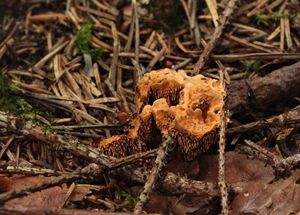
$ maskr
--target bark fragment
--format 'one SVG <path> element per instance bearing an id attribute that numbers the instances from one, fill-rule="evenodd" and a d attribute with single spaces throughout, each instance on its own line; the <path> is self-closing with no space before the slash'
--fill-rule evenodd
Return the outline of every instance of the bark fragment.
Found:
<path id="1" fill-rule="evenodd" d="M 226 104 L 226 109 L 230 110 L 234 114 L 242 114 L 249 111 L 254 108 L 261 110 L 267 110 L 272 107 L 278 104 L 282 104 L 296 96 L 300 96 L 300 62 L 299 62 L 292 65 L 283 67 L 274 71 L 263 77 L 256 77 L 251 79 L 245 80 L 241 80 L 232 82 L 227 88 L 228 96 Z"/>

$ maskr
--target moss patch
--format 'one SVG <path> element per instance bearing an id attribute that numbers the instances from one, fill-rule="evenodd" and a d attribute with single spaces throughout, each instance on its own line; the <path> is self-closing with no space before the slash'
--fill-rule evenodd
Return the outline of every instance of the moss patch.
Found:
<path id="1" fill-rule="evenodd" d="M 104 51 L 104 49 L 98 48 L 92 48 L 92 24 L 91 20 L 86 20 L 80 30 L 77 32 L 75 42 L 77 48 L 81 54 L 89 54 L 93 57 L 100 57 Z"/>

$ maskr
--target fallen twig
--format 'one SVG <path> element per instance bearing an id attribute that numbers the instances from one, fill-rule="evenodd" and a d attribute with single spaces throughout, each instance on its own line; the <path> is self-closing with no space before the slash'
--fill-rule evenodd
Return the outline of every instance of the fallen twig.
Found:
<path id="1" fill-rule="evenodd" d="M 109 169 L 113 170 L 114 169 L 120 168 L 124 166 L 129 165 L 139 160 L 144 159 L 148 159 L 156 156 L 156 154 L 158 150 L 156 149 L 151 149 L 153 150 L 145 151 L 147 152 L 138 153 L 131 155 L 128 156 L 123 158 L 120 158 L 113 162 L 109 167 Z"/>
<path id="2" fill-rule="evenodd" d="M 15 133 L 21 134 L 28 137 L 41 141 L 53 147 L 57 146 L 57 149 L 63 149 L 77 156 L 84 157 L 86 160 L 107 166 L 109 165 L 110 161 L 107 156 L 101 154 L 96 150 L 86 145 L 79 142 L 78 139 L 70 137 L 69 138 L 54 134 L 48 135 L 46 133 L 42 128 L 36 127 L 32 128 L 31 123 L 20 118 L 0 111 L 0 127 L 4 128 Z"/>
<path id="3" fill-rule="evenodd" d="M 220 189 L 219 189 L 217 184 L 209 182 L 205 182 L 201 181 L 193 180 L 177 176 L 173 173 L 169 172 L 162 178 L 162 180 L 160 183 L 160 187 L 165 191 L 174 194 L 179 195 L 183 194 L 200 195 L 207 194 L 212 197 L 220 197 Z M 241 189 L 237 187 L 232 187 L 227 185 L 229 193 L 236 193 L 240 192 Z"/>
<path id="4" fill-rule="evenodd" d="M 39 21 L 48 22 L 55 22 L 59 21 L 59 22 L 63 21 L 67 21 L 68 17 L 65 15 L 61 13 L 49 13 L 47 14 L 43 14 L 33 15 L 29 17 L 29 21 L 36 22 L 41 22 Z"/>
<path id="5" fill-rule="evenodd" d="M 203 68 L 211 53 L 218 41 L 224 29 L 227 24 L 230 17 L 233 12 L 237 0 L 230 0 L 223 14 L 220 25 L 217 27 L 216 28 L 212 37 L 205 47 L 198 60 L 194 67 L 193 74 L 194 75 L 199 74 L 200 70 Z"/>
<path id="6" fill-rule="evenodd" d="M 289 175 L 292 169 L 296 168 L 300 168 L 300 154 L 296 154 L 296 155 L 291 156 L 287 158 L 281 160 L 275 164 L 275 168 L 277 176 L 278 175 Z"/>
<path id="7" fill-rule="evenodd" d="M 144 186 L 144 189 L 140 195 L 137 203 L 134 210 L 134 214 L 137 215 L 141 214 L 144 206 L 147 202 L 149 197 L 149 195 L 153 188 L 156 181 L 159 176 L 160 171 L 161 171 L 165 164 L 165 161 L 167 154 L 170 150 L 171 149 L 174 142 L 173 138 L 169 137 L 167 137 L 165 141 L 162 143 L 157 152 L 157 156 L 156 158 L 154 167 L 153 167 L 149 176 Z"/>
<path id="8" fill-rule="evenodd" d="M 68 182 L 73 181 L 82 177 L 83 175 L 91 177 L 92 176 L 99 175 L 103 170 L 100 169 L 99 166 L 92 163 L 93 164 L 90 164 L 86 167 L 79 171 L 75 171 L 74 173 L 68 174 L 63 175 L 41 183 L 35 185 L 29 186 L 19 189 L 9 191 L 5 193 L 0 194 L 0 205 L 11 199 L 21 196 L 26 195 L 29 193 L 38 191 L 43 189 L 61 184 Z"/>
<path id="9" fill-rule="evenodd" d="M 256 151 L 256 152 L 261 154 L 265 156 L 270 162 L 269 163 L 275 164 L 279 162 L 280 161 L 280 157 L 277 155 L 271 152 L 257 144 L 253 143 L 252 141 L 246 140 L 245 139 L 245 144 Z"/>
<path id="10" fill-rule="evenodd" d="M 236 134 L 260 129 L 268 127 L 278 126 L 283 127 L 295 124 L 300 123 L 300 106 L 296 106 L 296 107 L 290 110 L 289 111 L 276 116 L 274 116 L 264 120 L 260 120 L 246 124 L 234 127 L 227 129 L 226 134 L 233 135 L 231 134 Z"/>
<path id="11" fill-rule="evenodd" d="M 221 112 L 221 121 L 219 137 L 219 160 L 218 158 L 219 164 L 219 176 L 218 180 L 221 196 L 222 214 L 226 215 L 229 213 L 228 202 L 228 195 L 226 186 L 225 175 L 225 147 L 226 143 L 225 136 L 227 121 L 228 121 L 226 113 L 224 109 L 224 107 L 222 107 Z M 224 74 L 222 69 L 220 72 L 220 80 L 223 87 L 225 90 Z M 225 101 L 225 91 L 223 94 L 223 98 Z"/>
<path id="12" fill-rule="evenodd" d="M 62 174 L 62 172 L 53 170 L 51 169 L 40 168 L 28 167 L 21 167 L 11 166 L 6 166 L 0 165 L 0 174 L 19 174 L 33 176 L 37 175 L 52 176 L 57 176 Z"/>
<path id="13" fill-rule="evenodd" d="M 217 55 L 213 54 L 211 55 L 212 59 L 216 60 L 220 60 L 226 62 L 232 62 L 246 60 L 275 60 L 280 59 L 281 61 L 284 60 L 299 60 L 300 58 L 300 53 L 250 53 L 246 54 L 231 54 Z"/>
<path id="14" fill-rule="evenodd" d="M 5 43 L 1 46 L 0 47 L 0 61 L 8 49 L 8 47 L 13 45 L 15 43 L 15 39 L 12 38 L 8 40 L 4 42 Z"/>
<path id="15" fill-rule="evenodd" d="M 235 81 L 230 84 L 227 88 L 228 96 L 227 98 L 226 109 L 231 111 L 234 114 L 244 114 L 250 110 L 256 109 L 263 110 L 269 109 L 270 107 L 278 105 L 283 103 L 289 99 L 300 95 L 300 62 L 283 67 L 274 71 L 263 77 L 257 77 L 250 79 Z"/>
<path id="16" fill-rule="evenodd" d="M 132 0 L 132 5 L 134 13 L 133 14 L 135 34 L 135 61 L 138 66 L 139 64 L 139 56 L 140 50 L 139 52 L 140 44 L 140 38 L 139 21 L 138 8 L 136 0 Z M 138 68 L 136 68 L 137 69 L 134 72 L 133 82 L 134 80 L 134 85 L 135 87 L 139 78 Z"/>
<path id="17" fill-rule="evenodd" d="M 257 144 L 256 144 L 251 141 L 247 140 L 245 140 L 245 145 L 239 145 L 238 149 L 242 151 L 247 154 L 251 155 L 257 159 L 264 161 L 270 165 L 274 167 L 276 176 L 283 176 L 290 175 L 291 171 L 292 170 L 300 167 L 300 155 L 298 154 L 283 159 L 277 155 L 271 152 Z"/>
<path id="18" fill-rule="evenodd" d="M 0 213 L 3 215 L 29 215 L 27 214 L 36 215 L 129 215 L 132 213 L 126 212 L 107 212 L 91 211 L 75 209 L 70 209 L 52 208 L 48 208 L 42 207 L 44 208 L 21 207 L 17 207 L 12 209 L 10 208 L 0 208 Z M 151 213 L 147 214 L 151 215 Z M 152 215 L 154 215 L 153 212 Z"/>

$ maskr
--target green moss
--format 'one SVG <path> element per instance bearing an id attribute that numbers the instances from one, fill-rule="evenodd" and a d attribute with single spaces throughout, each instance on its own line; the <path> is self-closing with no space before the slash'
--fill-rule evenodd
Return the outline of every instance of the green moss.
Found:
<path id="1" fill-rule="evenodd" d="M 93 57 L 100 57 L 104 51 L 104 49 L 98 48 L 92 48 L 92 24 L 91 20 L 86 20 L 80 30 L 77 32 L 75 42 L 77 48 L 81 54 L 89 54 Z"/>
<path id="2" fill-rule="evenodd" d="M 51 128 L 43 123 L 42 121 L 38 120 L 36 116 L 38 115 L 42 116 L 46 119 L 51 122 L 53 118 L 51 114 L 48 112 L 37 110 L 25 99 L 19 96 L 15 95 L 14 90 L 15 92 L 18 87 L 18 85 L 9 83 L 9 82 L 5 77 L 1 69 L 0 72 L 0 110 L 15 113 L 19 115 L 25 119 L 33 122 L 33 126 L 39 126 L 43 128 L 46 133 L 50 133 L 51 132 Z"/>
<path id="3" fill-rule="evenodd" d="M 24 99 L 18 96 L 14 95 L 14 91 L 18 88 L 18 85 L 9 83 L 9 81 L 5 78 L 3 73 L 1 69 L 0 72 L 0 110 L 14 112 L 20 114 L 22 114 L 30 112 L 33 110 L 33 107 Z"/>
<path id="4" fill-rule="evenodd" d="M 32 112 L 33 110 L 32 104 L 31 106 L 25 99 L 17 97 L 16 100 L 16 106 L 17 104 L 19 108 L 19 112 L 25 113 Z"/>
<path id="5" fill-rule="evenodd" d="M 13 112 L 17 111 L 17 107 L 15 103 L 15 99 L 12 95 L 11 97 L 11 91 L 16 88 L 15 87 L 14 85 L 9 84 L 5 78 L 3 73 L 1 69 L 0 72 L 0 110 L 7 111 L 13 111 Z"/>
<path id="6" fill-rule="evenodd" d="M 270 20 L 274 21 L 278 21 L 282 18 L 285 18 L 292 19 L 299 15 L 299 13 L 293 14 L 285 14 L 275 13 L 271 15 L 267 15 L 259 13 L 257 15 L 256 13 L 255 19 L 257 24 L 259 25 L 262 21 L 266 21 Z"/>
<path id="7" fill-rule="evenodd" d="M 130 208 L 133 209 L 134 209 L 136 204 L 136 200 L 137 199 L 133 198 L 131 194 L 123 191 L 121 191 L 120 194 L 121 199 L 124 200 L 128 201 L 130 205 Z"/>
<path id="8" fill-rule="evenodd" d="M 246 72 L 253 72 L 257 70 L 258 70 L 258 69 L 261 64 L 261 62 L 257 60 L 246 60 L 248 61 L 243 61 L 242 63 L 243 65 L 242 70 Z"/>
<path id="9" fill-rule="evenodd" d="M 54 133 L 53 132 L 53 131 L 51 127 L 49 126 L 44 126 L 43 128 L 46 135 L 49 136 Z"/>

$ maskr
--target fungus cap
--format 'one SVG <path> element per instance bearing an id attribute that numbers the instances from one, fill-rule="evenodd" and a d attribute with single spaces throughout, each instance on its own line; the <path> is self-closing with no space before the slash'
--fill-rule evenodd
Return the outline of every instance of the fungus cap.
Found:
<path id="1" fill-rule="evenodd" d="M 176 71 L 168 69 L 161 69 L 163 70 L 153 71 L 144 75 L 142 79 L 138 82 L 135 102 L 136 104 L 136 109 L 139 114 L 145 105 L 150 104 L 150 105 L 156 100 L 160 98 L 164 98 L 167 100 L 168 104 L 172 104 L 177 103 L 178 97 L 178 93 L 183 87 L 184 77 L 176 77 L 177 73 Z"/>
<path id="2" fill-rule="evenodd" d="M 119 158 L 127 156 L 136 153 L 141 152 L 146 150 L 146 145 L 138 139 L 134 139 L 130 138 L 125 135 L 115 135 L 111 137 L 103 140 L 99 143 L 98 150 L 103 153 L 107 155 L 112 156 L 116 158 Z"/>
<path id="3" fill-rule="evenodd" d="M 221 83 L 217 80 L 198 75 L 191 77 L 187 75 L 184 71 L 176 71 L 169 69 L 162 69 L 164 70 L 153 71 L 144 75 L 142 79 L 138 82 L 136 97 L 136 114 L 132 116 L 127 131 L 127 135 L 117 135 L 99 142 L 99 150 L 105 154 L 119 158 L 122 157 L 156 147 L 161 140 L 161 135 L 168 135 L 177 140 L 179 148 L 186 160 L 192 160 L 198 155 L 206 151 L 218 138 L 218 133 L 221 122 L 221 117 L 220 112 L 224 105 L 224 100 L 225 92 Z"/>
<path id="4" fill-rule="evenodd" d="M 138 83 L 136 100 L 137 108 L 137 112 L 143 114 L 152 112 L 156 127 L 165 135 L 170 135 L 178 141 L 180 149 L 187 160 L 191 160 L 201 153 L 207 151 L 210 146 L 218 139 L 218 131 L 220 126 L 221 120 L 220 112 L 224 105 L 224 99 L 225 91 L 220 81 L 199 75 L 191 77 L 187 75 L 183 70 L 178 72 L 168 69 L 153 71 L 144 75 L 143 79 Z"/>

